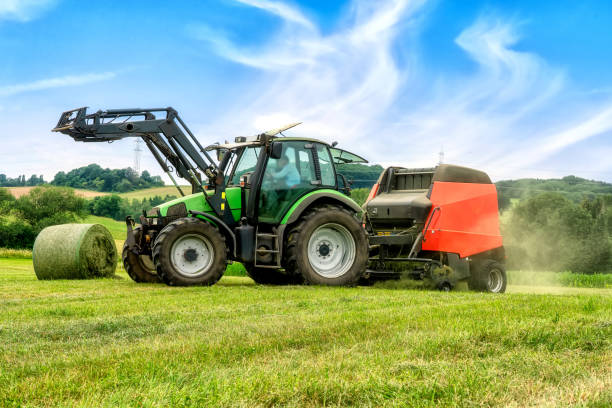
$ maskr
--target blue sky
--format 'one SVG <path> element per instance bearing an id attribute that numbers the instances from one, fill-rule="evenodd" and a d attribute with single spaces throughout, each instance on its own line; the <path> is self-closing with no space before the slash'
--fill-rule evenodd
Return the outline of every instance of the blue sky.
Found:
<path id="1" fill-rule="evenodd" d="M 151 1 L 0 0 L 0 174 L 44 174 L 48 180 L 58 171 L 97 162 L 106 167 L 125 167 L 133 165 L 133 141 L 123 141 L 112 144 L 78 144 L 65 136 L 49 132 L 62 111 L 85 105 L 93 109 L 174 106 L 204 144 L 256 133 L 294 121 L 305 122 L 290 134 L 331 140 L 377 163 L 419 167 L 434 165 L 442 148 L 447 162 L 476 167 L 489 172 L 494 179 L 526 177 L 558 177 L 570 174 L 612 182 L 612 1 L 493 1 L 407 0 L 293 1 L 267 0 Z M 148 153 L 142 158 L 142 168 L 159 175 L 160 171 Z"/>

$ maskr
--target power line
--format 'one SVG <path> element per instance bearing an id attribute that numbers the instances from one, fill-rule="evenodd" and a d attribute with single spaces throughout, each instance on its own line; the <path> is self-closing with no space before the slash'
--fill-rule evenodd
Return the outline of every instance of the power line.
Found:
<path id="1" fill-rule="evenodd" d="M 142 140 L 139 138 L 135 138 L 134 157 L 134 172 L 138 175 L 140 175 L 140 168 L 141 152 L 143 151 L 141 147 Z"/>

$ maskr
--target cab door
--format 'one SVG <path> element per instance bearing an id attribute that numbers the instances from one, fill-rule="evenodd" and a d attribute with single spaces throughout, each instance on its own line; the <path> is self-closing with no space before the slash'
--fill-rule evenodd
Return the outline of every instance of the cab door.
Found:
<path id="1" fill-rule="evenodd" d="M 281 157 L 277 159 L 269 158 L 263 175 L 260 193 L 258 216 L 259 222 L 278 224 L 294 202 L 308 192 L 322 188 L 335 188 L 335 174 L 331 156 L 326 145 L 304 141 L 284 141 L 276 139 L 275 143 L 282 143 L 283 147 Z"/>

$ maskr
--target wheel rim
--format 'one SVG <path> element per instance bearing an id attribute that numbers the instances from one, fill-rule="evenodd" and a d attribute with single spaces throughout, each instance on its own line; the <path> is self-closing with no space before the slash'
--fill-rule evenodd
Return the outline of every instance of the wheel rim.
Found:
<path id="1" fill-rule="evenodd" d="M 330 223 L 319 226 L 312 234 L 308 242 L 308 259 L 311 266 L 316 273 L 326 278 L 335 278 L 344 275 L 353 265 L 356 255 L 356 245 L 353 237 L 347 228 L 339 224 L 333 223 Z"/>
<path id="2" fill-rule="evenodd" d="M 206 273 L 212 264 L 214 256 L 214 251 L 211 243 L 209 239 L 203 236 L 195 234 L 188 234 L 181 237 L 174 242 L 170 251 L 172 264 L 179 274 L 189 277 L 198 277 Z"/>
<path id="3" fill-rule="evenodd" d="M 501 291 L 503 284 L 503 278 L 502 271 L 496 268 L 489 270 L 488 283 L 488 287 L 491 293 L 497 293 Z"/>

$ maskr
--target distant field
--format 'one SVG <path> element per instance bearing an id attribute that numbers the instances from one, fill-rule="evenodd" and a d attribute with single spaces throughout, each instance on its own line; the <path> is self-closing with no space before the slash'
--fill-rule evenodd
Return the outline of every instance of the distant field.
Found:
<path id="1" fill-rule="evenodd" d="M 254 285 L 249 278 L 225 277 L 213 287 L 173 288 L 162 285 L 133 283 L 121 270 L 119 279 L 80 281 L 36 281 L 30 260 L 0 259 L 0 406 L 454 406 L 580 406 L 609 407 L 612 403 L 612 289 L 562 288 L 571 292 L 564 295 L 512 293 L 497 296 L 470 292 L 441 292 L 372 287 L 338 288 L 303 286 L 282 287 Z M 511 286 L 511 293 L 522 290 Z"/>
<path id="2" fill-rule="evenodd" d="M 17 198 L 22 197 L 20 196 L 26 195 L 35 187 L 5 187 L 11 194 Z M 111 193 L 101 192 L 92 191 L 90 190 L 74 189 L 76 194 L 85 198 L 91 198 L 110 194 Z"/>
<path id="3" fill-rule="evenodd" d="M 125 193 L 115 193 L 124 198 L 141 200 L 144 198 L 148 198 L 156 196 L 160 196 L 173 195 L 178 196 L 180 195 L 175 186 L 165 186 L 163 187 L 158 187 L 133 191 Z M 90 191 L 92 190 L 73 189 L 76 194 L 88 199 L 99 196 L 108 195 L 114 193 Z M 18 198 L 29 193 L 29 191 L 36 187 L 6 187 L 9 192 L 14 196 Z M 191 194 L 191 186 L 181 186 L 185 194 Z"/>
<path id="4" fill-rule="evenodd" d="M 144 198 L 149 198 L 155 196 L 164 196 L 168 195 L 181 196 L 175 186 L 165 186 L 163 187 L 158 187 L 140 190 L 133 191 L 119 194 L 121 197 L 129 199 L 136 199 L 141 200 Z M 191 186 L 181 186 L 185 194 L 191 194 Z"/>
<path id="5" fill-rule="evenodd" d="M 126 236 L 126 232 L 127 230 L 125 222 L 119 221 L 114 220 L 110 218 L 88 215 L 83 221 L 83 223 L 95 223 L 100 224 L 107 228 L 111 233 L 114 239 L 119 240 L 124 240 Z"/>

